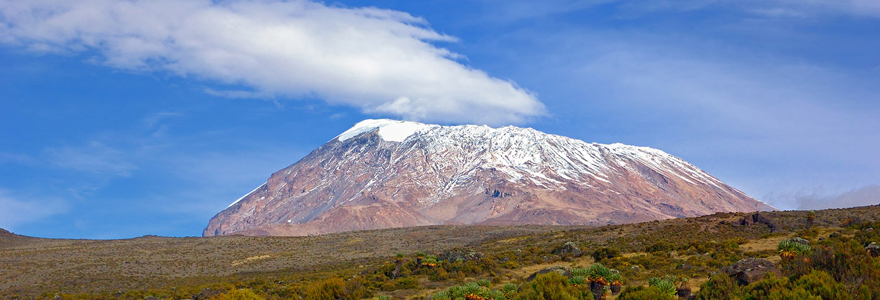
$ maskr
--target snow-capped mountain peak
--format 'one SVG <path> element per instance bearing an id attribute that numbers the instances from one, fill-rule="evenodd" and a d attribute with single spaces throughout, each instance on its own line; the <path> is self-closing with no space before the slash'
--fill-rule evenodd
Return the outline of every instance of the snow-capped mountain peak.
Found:
<path id="1" fill-rule="evenodd" d="M 367 119 L 356 124 L 351 128 L 336 137 L 340 141 L 344 141 L 357 135 L 377 129 L 380 136 L 386 141 L 403 142 L 406 138 L 419 131 L 440 126 L 407 121 L 401 121 L 386 119 Z"/>
<path id="2" fill-rule="evenodd" d="M 653 148 L 623 145 L 590 143 L 557 135 L 547 134 L 533 129 L 510 126 L 498 128 L 472 125 L 444 126 L 392 120 L 364 120 L 296 163 L 272 175 L 267 183 L 248 194 L 212 219 L 204 235 L 217 235 L 233 233 L 299 235 L 350 230 L 438 224 L 606 224 L 700 215 L 723 211 L 748 211 L 772 209 L 724 183 L 682 159 Z"/>

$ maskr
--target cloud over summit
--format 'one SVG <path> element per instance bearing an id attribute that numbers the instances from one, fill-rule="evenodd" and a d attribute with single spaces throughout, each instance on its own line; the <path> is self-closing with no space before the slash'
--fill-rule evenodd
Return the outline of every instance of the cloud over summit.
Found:
<path id="1" fill-rule="evenodd" d="M 486 123 L 490 124 L 521 123 L 546 112 L 534 94 L 510 81 L 497 78 L 461 63 L 458 55 L 434 44 L 457 40 L 429 28 L 425 20 L 402 12 L 372 8 L 343 8 L 307 1 L 250 0 L 213 2 L 205 0 L 152 0 L 136 1 L 114 0 L 40 0 L 18 1 L 0 0 L 0 42 L 40 52 L 96 53 L 95 59 L 104 65 L 129 70 L 168 72 L 183 77 L 191 77 L 232 86 L 244 86 L 251 90 L 214 91 L 219 95 L 246 95 L 287 98 L 317 97 L 331 104 L 357 107 L 368 112 L 424 121 Z"/>

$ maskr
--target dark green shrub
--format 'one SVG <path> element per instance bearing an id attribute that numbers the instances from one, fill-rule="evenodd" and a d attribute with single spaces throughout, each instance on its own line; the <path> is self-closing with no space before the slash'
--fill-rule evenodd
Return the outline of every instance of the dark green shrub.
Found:
<path id="1" fill-rule="evenodd" d="M 599 262 L 604 259 L 613 258 L 620 256 L 621 254 L 619 250 L 612 248 L 603 247 L 598 249 L 592 253 L 592 256 L 596 262 Z"/>
<path id="2" fill-rule="evenodd" d="M 703 300 L 737 300 L 743 298 L 743 293 L 740 287 L 728 276 L 726 274 L 720 273 L 711 277 L 710 280 L 702 284 L 700 290 L 696 295 L 696 299 Z"/>
<path id="3" fill-rule="evenodd" d="M 309 300 L 332 299 L 341 299 L 344 295 L 343 289 L 345 284 L 341 278 L 332 278 L 311 285 L 305 289 L 304 299 Z"/>
<path id="4" fill-rule="evenodd" d="M 216 300 L 265 300 L 265 298 L 261 297 L 249 289 L 237 289 L 225 294 L 220 295 Z"/>
<path id="5" fill-rule="evenodd" d="M 835 281 L 829 274 L 823 271 L 815 270 L 808 274 L 803 276 L 794 283 L 795 286 L 803 288 L 811 294 L 819 296 L 825 300 L 847 300 L 852 298 L 844 285 Z"/>
<path id="6" fill-rule="evenodd" d="M 549 300 L 574 300 L 583 299 L 582 294 L 579 290 L 571 288 L 568 283 L 568 278 L 556 272 L 551 272 L 537 276 L 533 281 L 523 285 L 521 290 L 511 299 L 520 300 L 546 299 Z"/>
<path id="7" fill-rule="evenodd" d="M 652 286 L 644 287 L 646 286 L 637 286 L 635 287 L 628 287 L 618 296 L 617 300 L 675 300 L 677 297 L 667 294 L 669 293 L 663 291 L 656 287 Z"/>

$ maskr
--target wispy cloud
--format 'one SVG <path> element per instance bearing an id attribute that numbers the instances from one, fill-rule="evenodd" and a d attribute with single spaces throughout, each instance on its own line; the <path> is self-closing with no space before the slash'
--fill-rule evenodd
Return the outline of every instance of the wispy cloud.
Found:
<path id="1" fill-rule="evenodd" d="M 834 16 L 842 15 L 875 18 L 880 18 L 880 2 L 872 0 L 718 0 L 598 0 L 586 1 L 558 0 L 537 2 L 525 0 L 500 1 L 492 0 L 481 1 L 492 8 L 489 13 L 489 18 L 504 21 L 513 21 L 573 12 L 593 8 L 600 5 L 606 5 L 614 8 L 609 12 L 616 12 L 618 17 L 633 18 L 661 12 L 692 12 L 711 9 L 723 9 L 727 12 L 744 12 L 748 14 L 774 18 L 785 17 Z"/>
<path id="2" fill-rule="evenodd" d="M 28 155 L 15 153 L 8 153 L 0 152 L 0 163 L 6 163 L 29 164 L 35 164 L 37 161 L 32 157 Z"/>
<path id="3" fill-rule="evenodd" d="M 807 210 L 812 210 L 836 208 L 845 208 L 861 206 L 877 205 L 880 204 L 880 186 L 876 185 L 872 185 L 843 192 L 831 192 L 820 189 L 812 191 L 782 192 L 768 195 L 768 201 L 779 204 L 788 209 Z"/>
<path id="4" fill-rule="evenodd" d="M 64 201 L 52 198 L 31 197 L 19 197 L 15 196 L 8 190 L 0 188 L 0 207 L 4 208 L 0 210 L 0 228 L 2 228 L 14 231 L 16 226 L 36 221 L 64 212 L 68 209 L 68 204 Z"/>
<path id="5" fill-rule="evenodd" d="M 497 78 L 459 62 L 460 55 L 439 47 L 434 43 L 455 42 L 456 38 L 433 31 L 423 19 L 402 12 L 373 8 L 347 8 L 306 1 L 256 1 L 158 0 L 144 1 L 98 0 L 77 1 L 55 0 L 14 1 L 2 0 L 0 4 L 0 41 L 36 51 L 97 53 L 96 61 L 115 68 L 146 71 L 165 71 L 179 76 L 200 78 L 225 84 L 243 85 L 253 89 L 254 93 L 216 92 L 210 94 L 234 97 L 318 97 L 330 103 L 358 107 L 368 112 L 426 121 L 487 123 L 491 124 L 520 123 L 545 114 L 544 107 L 534 94 L 508 80 Z"/>
<path id="6" fill-rule="evenodd" d="M 78 147 L 68 146 L 48 150 L 50 163 L 57 167 L 78 171 L 102 175 L 107 175 L 119 177 L 130 177 L 132 172 L 138 167 L 128 160 L 128 154 L 121 150 L 113 148 L 97 141 L 91 141 L 87 145 Z"/>
<path id="7" fill-rule="evenodd" d="M 572 30 L 561 30 L 555 35 L 536 36 L 525 30 L 515 41 L 505 40 L 497 44 L 509 44 L 539 40 L 548 46 L 527 56 L 536 58 L 519 67 L 522 74 L 540 74 L 522 79 L 534 86 L 542 86 L 546 99 L 557 99 L 549 105 L 560 114 L 560 118 L 582 118 L 586 124 L 596 124 L 606 129 L 583 133 L 572 130 L 574 136 L 598 142 L 625 142 L 657 147 L 683 157 L 757 198 L 771 191 L 788 190 L 806 186 L 840 186 L 849 188 L 877 183 L 880 157 L 865 154 L 880 151 L 880 143 L 875 128 L 880 128 L 880 107 L 877 74 L 843 64 L 838 65 L 762 48 L 763 44 L 739 44 L 737 38 L 727 43 L 723 30 L 708 28 L 696 33 L 666 32 L 662 30 L 577 28 Z"/>

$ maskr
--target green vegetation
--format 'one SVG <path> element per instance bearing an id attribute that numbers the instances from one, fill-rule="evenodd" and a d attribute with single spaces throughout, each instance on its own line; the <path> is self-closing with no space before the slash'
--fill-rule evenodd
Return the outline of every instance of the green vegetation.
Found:
<path id="1" fill-rule="evenodd" d="M 465 299 L 675 299 L 691 293 L 698 299 L 880 299 L 880 258 L 871 256 L 864 246 L 880 241 L 880 207 L 805 212 L 764 212 L 759 219 L 750 214 L 719 214 L 703 217 L 600 227 L 556 227 L 546 226 L 490 227 L 441 226 L 295 238 L 261 237 L 231 237 L 196 239 L 170 239 L 151 237 L 120 241 L 76 241 L 31 239 L 22 237 L 0 238 L 0 298 L 5 299 L 168 299 Z M 748 257 L 764 258 L 775 262 L 781 276 L 768 276 L 740 285 L 720 269 Z M 582 250 L 583 256 L 557 250 L 561 248 Z M 191 248 L 202 249 L 196 253 L 186 252 Z"/>
<path id="2" fill-rule="evenodd" d="M 655 287 L 659 291 L 664 294 L 671 296 L 675 296 L 677 291 L 676 286 L 676 281 L 677 281 L 675 277 L 670 276 L 666 278 L 661 278 L 653 277 L 648 280 L 649 287 Z"/>
<path id="3" fill-rule="evenodd" d="M 781 257 L 785 259 L 792 259 L 801 256 L 806 255 L 810 253 L 812 249 L 809 245 L 809 242 L 804 239 L 800 238 L 794 238 L 781 241 L 778 246 L 778 251 Z"/>

